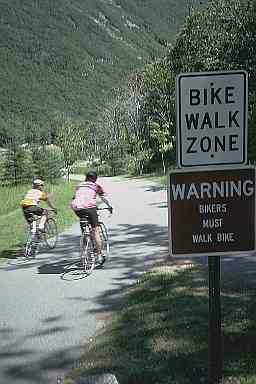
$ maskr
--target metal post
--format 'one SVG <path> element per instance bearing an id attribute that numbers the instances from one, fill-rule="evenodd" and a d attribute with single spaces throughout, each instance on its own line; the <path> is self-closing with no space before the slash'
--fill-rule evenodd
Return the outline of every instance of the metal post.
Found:
<path id="1" fill-rule="evenodd" d="M 223 356 L 222 342 L 221 327 L 221 311 L 220 288 L 220 256 L 208 256 L 209 280 L 209 360 L 209 369 L 208 374 L 209 380 L 209 384 L 213 384 L 220 383 L 222 378 Z"/>

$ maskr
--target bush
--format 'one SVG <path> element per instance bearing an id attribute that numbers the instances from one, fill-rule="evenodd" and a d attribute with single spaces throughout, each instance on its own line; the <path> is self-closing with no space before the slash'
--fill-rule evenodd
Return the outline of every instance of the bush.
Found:
<path id="1" fill-rule="evenodd" d="M 64 175 L 64 159 L 60 149 L 56 147 L 44 147 L 36 148 L 33 152 L 33 157 L 35 165 L 35 177 L 39 177 L 52 183 Z"/>
<path id="2" fill-rule="evenodd" d="M 104 164 L 98 165 L 98 168 L 97 166 L 96 170 L 99 176 L 110 176 L 114 175 L 112 173 L 112 169 L 110 165 L 106 163 Z"/>
<path id="3" fill-rule="evenodd" d="M 22 148 L 18 147 L 13 150 L 9 150 L 6 154 L 5 158 L 2 162 L 0 172 L 0 181 L 1 185 L 12 185 L 23 184 L 29 182 L 33 176 L 35 168 L 31 152 Z"/>
<path id="4" fill-rule="evenodd" d="M 75 166 L 71 168 L 71 174 L 80 175 L 84 175 L 88 172 L 86 171 L 89 171 L 89 168 L 83 166 L 77 165 L 79 166 Z"/>

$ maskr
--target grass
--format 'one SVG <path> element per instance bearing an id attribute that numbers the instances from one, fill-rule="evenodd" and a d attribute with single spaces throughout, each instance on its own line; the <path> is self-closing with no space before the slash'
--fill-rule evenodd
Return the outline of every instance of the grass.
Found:
<path id="1" fill-rule="evenodd" d="M 18 255 L 25 241 L 26 225 L 19 203 L 23 197 L 24 193 L 32 186 L 28 185 L 23 185 L 25 186 L 13 187 L 5 187 L 0 189 L 0 201 L 2 202 L 0 210 L 0 258 L 14 257 Z M 50 195 L 52 201 L 58 210 L 57 222 L 59 231 L 60 231 L 67 227 L 71 224 L 76 221 L 76 218 L 69 206 L 74 190 L 75 182 L 66 183 L 62 182 L 55 185 L 46 185 L 45 189 Z"/>
<path id="2" fill-rule="evenodd" d="M 72 378 L 82 375 L 86 376 L 105 373 L 113 373 L 121 384 L 195 384 L 208 382 L 208 274 L 206 268 L 195 266 L 184 268 L 179 267 L 176 271 L 170 266 L 161 269 L 157 269 L 145 274 L 139 282 L 131 288 L 127 289 L 124 301 L 120 310 L 112 315 L 111 320 L 106 323 L 93 340 L 85 349 L 85 353 L 79 364 L 79 369 L 72 370 L 67 379 L 67 383 L 72 382 Z M 256 298 L 253 292 L 244 293 L 237 281 L 231 284 L 229 279 L 228 284 L 222 286 L 222 318 L 224 353 L 224 360 L 223 383 L 256 384 L 256 379 Z"/>

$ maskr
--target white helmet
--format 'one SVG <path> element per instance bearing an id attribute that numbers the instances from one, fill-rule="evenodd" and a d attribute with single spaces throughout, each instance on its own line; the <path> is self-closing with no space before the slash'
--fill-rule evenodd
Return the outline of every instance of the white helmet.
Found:
<path id="1" fill-rule="evenodd" d="M 40 179 L 36 179 L 33 181 L 33 185 L 42 186 L 44 185 L 44 181 Z"/>

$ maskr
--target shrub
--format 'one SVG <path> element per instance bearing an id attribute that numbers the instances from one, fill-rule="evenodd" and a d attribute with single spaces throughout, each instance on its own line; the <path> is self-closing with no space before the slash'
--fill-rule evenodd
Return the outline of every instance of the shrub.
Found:
<path id="1" fill-rule="evenodd" d="M 0 172 L 1 180 L 0 178 L 1 185 L 14 185 L 27 183 L 33 176 L 35 167 L 33 161 L 31 152 L 25 149 L 18 147 L 7 152 L 5 158 L 2 162 Z"/>
<path id="2" fill-rule="evenodd" d="M 45 146 L 43 147 L 35 148 L 33 151 L 33 158 L 35 165 L 35 177 L 39 177 L 52 183 L 64 175 L 64 160 L 61 151 L 58 147 L 49 147 Z"/>

